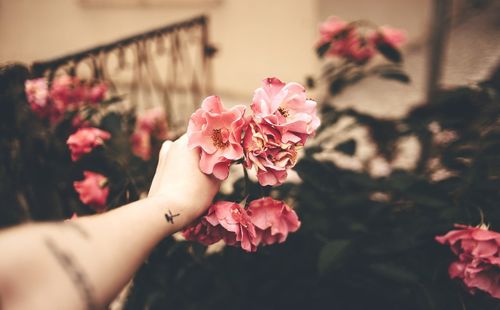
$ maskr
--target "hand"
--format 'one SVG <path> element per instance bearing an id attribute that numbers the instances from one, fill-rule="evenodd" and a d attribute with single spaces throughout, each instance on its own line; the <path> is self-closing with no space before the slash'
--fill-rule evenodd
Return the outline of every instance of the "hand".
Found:
<path id="1" fill-rule="evenodd" d="M 187 135 L 185 134 L 174 142 L 170 141 L 165 141 L 162 146 L 159 156 L 159 161 L 148 196 L 149 197 L 161 197 L 165 198 L 167 204 L 174 204 L 187 213 L 195 218 L 203 214 L 212 202 L 213 198 L 220 188 L 220 181 L 213 177 L 200 172 L 199 165 L 200 156 L 198 150 L 190 150 L 187 146 Z"/>

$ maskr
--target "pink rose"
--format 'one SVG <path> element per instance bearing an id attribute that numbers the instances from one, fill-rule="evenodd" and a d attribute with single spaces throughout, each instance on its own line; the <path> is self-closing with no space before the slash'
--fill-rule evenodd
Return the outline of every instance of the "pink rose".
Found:
<path id="1" fill-rule="evenodd" d="M 188 227 L 182 231 L 182 234 L 186 240 L 195 241 L 207 246 L 215 243 L 222 240 L 225 230 L 222 226 L 218 225 L 217 226 L 213 226 L 207 222 L 206 218 L 202 218 L 201 220 L 194 224 Z"/>
<path id="2" fill-rule="evenodd" d="M 197 147 L 201 149 L 200 170 L 207 174 L 212 174 L 217 178 L 222 180 L 227 178 L 229 171 L 229 167 L 232 162 L 243 157 L 243 149 L 241 145 L 241 136 L 245 121 L 244 116 L 245 110 L 245 106 L 236 106 L 230 109 L 225 109 L 219 97 L 215 96 L 209 96 L 203 102 L 201 108 L 196 111 L 191 117 L 189 123 L 187 132 L 188 136 L 188 147 L 192 149 Z"/>
<path id="3" fill-rule="evenodd" d="M 283 143 L 280 131 L 276 129 L 268 123 L 257 124 L 254 120 L 250 120 L 245 133 L 243 144 L 245 155 L 245 159 L 244 164 L 246 168 L 251 168 L 254 166 L 257 172 L 257 177 L 260 184 L 264 186 L 269 185 L 280 185 L 286 180 L 287 174 L 287 170 L 295 165 L 297 158 L 297 152 L 295 143 Z"/>
<path id="4" fill-rule="evenodd" d="M 147 131 L 143 130 L 137 130 L 130 136 L 130 140 L 132 149 L 132 153 L 138 157 L 146 161 L 150 159 L 152 154 L 151 139 L 150 135 Z"/>
<path id="5" fill-rule="evenodd" d="M 132 146 L 132 153 L 146 161 L 151 158 L 152 150 L 152 142 L 151 144 L 152 136 L 161 141 L 168 138 L 168 133 L 166 117 L 163 108 L 153 108 L 138 116 L 137 119 L 134 133 L 131 135 L 130 139 Z"/>
<path id="6" fill-rule="evenodd" d="M 87 93 L 88 91 L 86 98 L 89 102 L 94 103 L 98 103 L 104 100 L 105 97 L 108 89 L 108 87 L 106 83 L 102 82 L 88 88 Z"/>
<path id="7" fill-rule="evenodd" d="M 263 80 L 263 85 L 255 91 L 251 106 L 255 118 L 257 122 L 265 122 L 278 128 L 282 134 L 282 143 L 292 142 L 296 143 L 300 141 L 303 145 L 309 135 L 313 134 L 316 129 L 320 126 L 320 121 L 316 114 L 316 102 L 312 100 L 306 99 L 305 89 L 302 85 L 293 82 L 285 84 L 275 77 L 269 78 Z"/>
<path id="8" fill-rule="evenodd" d="M 158 140 L 163 140 L 168 138 L 168 133 L 167 120 L 165 112 L 163 108 L 159 107 L 150 109 L 139 115 L 138 115 L 136 123 L 136 131 L 142 130 L 154 135 Z"/>
<path id="9" fill-rule="evenodd" d="M 223 235 L 223 239 L 226 244 L 233 246 L 241 246 L 241 248 L 249 252 L 255 252 L 257 244 L 255 239 L 256 235 L 255 228 L 245 209 L 238 204 L 233 202 L 223 201 L 218 201 L 209 209 L 208 213 L 205 217 L 206 220 L 210 225 L 215 226 L 219 225 L 226 230 Z"/>
<path id="10" fill-rule="evenodd" d="M 104 144 L 104 141 L 109 139 L 112 135 L 110 133 L 97 128 L 89 127 L 87 128 L 82 128 L 68 138 L 67 143 L 68 147 L 70 148 L 72 161 L 78 161 L 83 155 L 89 153 L 96 147 Z"/>
<path id="11" fill-rule="evenodd" d="M 359 34 L 357 30 L 353 30 L 346 38 L 344 44 L 344 56 L 355 62 L 360 63 L 364 63 L 371 59 L 376 54 L 376 50 L 374 45 L 372 41 L 365 37 Z"/>
<path id="12" fill-rule="evenodd" d="M 248 213 L 256 229 L 256 243 L 258 244 L 262 243 L 268 245 L 276 243 L 281 243 L 285 241 L 289 232 L 294 232 L 298 230 L 301 224 L 295 211 L 293 210 L 282 201 L 275 200 L 270 197 L 265 197 L 260 199 L 250 202 L 248 209 Z"/>
<path id="13" fill-rule="evenodd" d="M 82 84 L 78 77 L 73 77 L 65 75 L 64 76 L 56 77 L 52 82 L 50 92 L 50 98 L 56 103 L 61 106 L 65 107 L 71 107 L 76 106 L 83 102 L 85 98 L 86 89 Z"/>
<path id="14" fill-rule="evenodd" d="M 84 171 L 84 180 L 80 181 L 75 181 L 74 186 L 75 190 L 79 193 L 80 200 L 85 204 L 91 206 L 95 211 L 100 212 L 105 211 L 106 207 L 106 202 L 109 192 L 109 188 L 107 185 L 108 181 L 106 177 L 98 173 L 93 172 L 89 171 Z"/>
<path id="15" fill-rule="evenodd" d="M 25 91 L 28 102 L 35 113 L 41 117 L 45 117 L 49 113 L 48 109 L 49 107 L 48 86 L 47 82 L 45 78 L 40 78 L 36 79 L 28 80 L 25 83 Z"/>
<path id="16" fill-rule="evenodd" d="M 223 239 L 227 245 L 235 246 L 239 246 L 243 249 L 249 252 L 255 252 L 257 245 L 255 228 L 246 210 L 236 203 L 225 201 L 218 201 L 209 208 L 207 215 L 202 218 L 197 224 L 186 229 L 183 233 L 186 239 L 199 241 L 206 245 L 211 244 Z"/>
<path id="17" fill-rule="evenodd" d="M 496 298 L 500 298 L 500 253 L 499 249 L 500 241 L 500 234 L 496 232 L 490 231 L 482 225 L 481 227 L 474 227 L 463 225 L 454 225 L 459 229 L 450 231 L 445 236 L 437 236 L 436 240 L 442 244 L 449 244 L 453 252 L 458 256 L 458 260 L 451 263 L 449 267 L 449 272 L 450 278 L 460 278 L 472 294 L 479 290 L 484 291 Z"/>
<path id="18" fill-rule="evenodd" d="M 332 42 L 332 45 L 329 50 L 328 53 L 332 55 L 340 55 L 342 48 L 337 44 L 350 29 L 350 27 L 348 27 L 348 23 L 335 16 L 330 16 L 326 21 L 321 24 L 319 29 L 320 35 L 320 39 L 317 45 L 320 46 L 328 42 Z"/>

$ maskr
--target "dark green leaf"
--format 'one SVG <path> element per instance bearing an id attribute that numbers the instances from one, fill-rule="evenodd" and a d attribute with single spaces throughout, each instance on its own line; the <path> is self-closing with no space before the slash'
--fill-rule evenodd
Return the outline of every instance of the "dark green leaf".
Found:
<path id="1" fill-rule="evenodd" d="M 398 49 L 397 49 L 393 46 L 383 41 L 379 43 L 376 46 L 380 53 L 387 59 L 393 62 L 398 63 L 402 62 L 402 56 Z"/>
<path id="2" fill-rule="evenodd" d="M 333 96 L 341 92 L 344 87 L 346 84 L 345 80 L 341 78 L 337 78 L 330 82 L 329 89 L 331 95 Z"/>
<path id="3" fill-rule="evenodd" d="M 331 42 L 327 42 L 321 45 L 316 49 L 316 54 L 317 52 L 318 57 L 322 58 L 324 55 L 329 49 L 331 45 Z"/>
<path id="4" fill-rule="evenodd" d="M 326 272 L 340 267 L 344 261 L 347 257 L 350 249 L 351 244 L 351 240 L 334 240 L 327 243 L 321 250 L 319 254 L 318 263 L 318 271 L 322 274 Z"/>
<path id="5" fill-rule="evenodd" d="M 411 81 L 408 75 L 405 73 L 401 71 L 387 71 L 380 73 L 380 75 L 382 78 L 394 80 L 399 81 L 406 84 L 410 82 Z"/>

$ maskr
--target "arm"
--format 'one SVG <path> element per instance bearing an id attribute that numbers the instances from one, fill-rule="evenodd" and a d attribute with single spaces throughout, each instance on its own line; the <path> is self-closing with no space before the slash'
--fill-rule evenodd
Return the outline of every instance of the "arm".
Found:
<path id="1" fill-rule="evenodd" d="M 127 205 L 103 214 L 80 218 L 59 223 L 29 224 L 6 230 L 0 234 L 0 295 L 4 309 L 99 309 L 110 302 L 130 279 L 156 244 L 165 237 L 179 230 L 204 212 L 219 188 L 218 182 L 200 172 L 198 168 L 199 156 L 197 152 L 188 150 L 185 136 L 173 143 L 166 142 L 160 153 L 160 160 L 148 198 Z"/>

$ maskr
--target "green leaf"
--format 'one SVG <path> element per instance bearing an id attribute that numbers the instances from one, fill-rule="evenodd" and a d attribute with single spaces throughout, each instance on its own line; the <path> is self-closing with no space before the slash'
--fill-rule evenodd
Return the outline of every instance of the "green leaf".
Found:
<path id="1" fill-rule="evenodd" d="M 386 79 L 395 80 L 406 84 L 411 82 L 409 81 L 411 81 L 408 75 L 405 73 L 401 71 L 387 71 L 380 73 L 380 75 L 381 77 Z"/>
<path id="2" fill-rule="evenodd" d="M 354 139 L 350 139 L 346 141 L 339 144 L 335 147 L 335 150 L 343 153 L 347 155 L 352 156 L 355 154 L 357 145 L 356 141 Z"/>
<path id="3" fill-rule="evenodd" d="M 328 271 L 339 268 L 343 263 L 348 256 L 352 241 L 348 240 L 339 239 L 328 242 L 321 250 L 319 254 L 318 263 L 318 270 L 322 275 Z"/>
<path id="4" fill-rule="evenodd" d="M 377 264 L 373 264 L 368 267 L 374 273 L 387 279 L 395 282 L 404 283 L 415 283 L 419 281 L 419 279 L 417 275 L 406 268 L 392 264 L 388 263 L 379 263 Z"/>
<path id="5" fill-rule="evenodd" d="M 376 47 L 381 54 L 387 59 L 395 63 L 399 63 L 402 62 L 402 56 L 398 49 L 397 49 L 393 46 L 392 45 L 382 41 L 376 45 Z"/>
<path id="6" fill-rule="evenodd" d="M 331 45 L 331 42 L 327 42 L 321 45 L 316 49 L 316 54 L 317 52 L 318 57 L 322 58 L 324 55 L 329 49 Z"/>
<path id="7" fill-rule="evenodd" d="M 337 78 L 330 82 L 329 89 L 330 94 L 333 96 L 341 92 L 345 85 L 346 85 L 346 81 L 342 78 Z"/>

